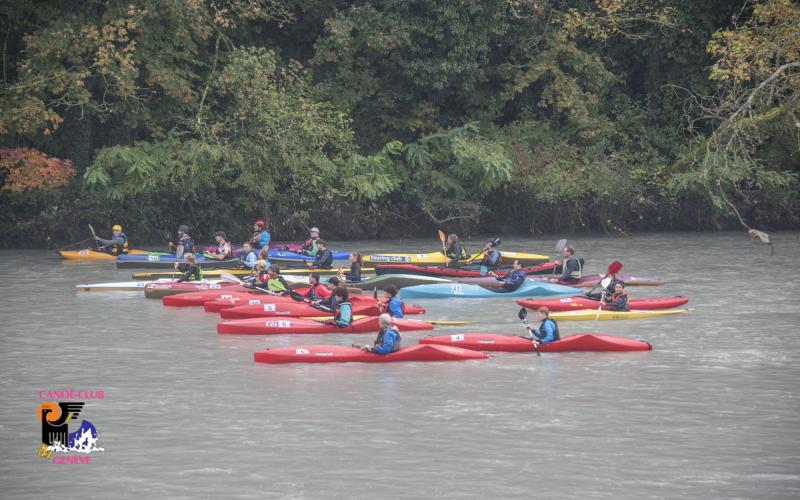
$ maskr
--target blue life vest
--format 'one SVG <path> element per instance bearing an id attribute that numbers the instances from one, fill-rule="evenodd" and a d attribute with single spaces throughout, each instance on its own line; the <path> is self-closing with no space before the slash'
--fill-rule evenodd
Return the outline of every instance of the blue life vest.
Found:
<path id="1" fill-rule="evenodd" d="M 336 326 L 340 328 L 344 328 L 350 326 L 352 322 L 352 308 L 351 304 L 347 301 L 338 304 L 337 311 L 334 319 Z"/>

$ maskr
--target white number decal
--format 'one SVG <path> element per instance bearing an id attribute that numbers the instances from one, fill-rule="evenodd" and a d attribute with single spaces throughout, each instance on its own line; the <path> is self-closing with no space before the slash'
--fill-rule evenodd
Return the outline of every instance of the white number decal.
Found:
<path id="1" fill-rule="evenodd" d="M 268 327 L 287 328 L 291 327 L 291 321 L 285 320 L 279 320 L 277 321 L 269 321 L 265 322 L 265 326 Z"/>
<path id="2" fill-rule="evenodd" d="M 275 304 L 267 303 L 269 304 L 263 304 L 263 310 L 266 312 L 273 312 L 277 309 L 276 308 Z"/>
<path id="3" fill-rule="evenodd" d="M 565 303 L 571 302 L 573 300 L 570 298 L 563 298 L 558 300 L 560 300 L 560 302 Z"/>
<path id="4" fill-rule="evenodd" d="M 160 262 L 160 256 L 156 255 L 148 255 L 147 259 L 149 263 L 150 262 Z"/>
<path id="5" fill-rule="evenodd" d="M 81 250 L 77 253 L 80 255 L 85 255 L 89 254 L 89 250 Z"/>
<path id="6" fill-rule="evenodd" d="M 450 336 L 451 341 L 455 342 L 458 341 L 463 341 L 464 339 L 464 335 L 462 334 L 455 334 Z"/>
<path id="7" fill-rule="evenodd" d="M 256 305 L 261 304 L 261 303 L 260 299 L 252 299 L 247 303 L 250 305 Z"/>
<path id="8" fill-rule="evenodd" d="M 456 295 L 464 294 L 463 293 L 463 292 L 461 284 L 454 284 L 450 285 L 452 293 Z"/>
<path id="9" fill-rule="evenodd" d="M 231 299 L 235 298 L 231 295 L 220 295 L 219 298 L 220 300 L 227 299 Z"/>
<path id="10" fill-rule="evenodd" d="M 218 284 L 210 284 L 209 287 L 211 289 L 219 289 L 222 287 Z"/>
<path id="11" fill-rule="evenodd" d="M 305 355 L 310 353 L 307 349 L 301 348 L 297 348 L 295 351 L 295 353 L 301 355 Z"/>

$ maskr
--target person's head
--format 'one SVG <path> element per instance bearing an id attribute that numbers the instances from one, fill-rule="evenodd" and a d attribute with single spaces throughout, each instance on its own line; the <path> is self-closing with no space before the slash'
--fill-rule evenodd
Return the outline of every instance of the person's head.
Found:
<path id="1" fill-rule="evenodd" d="M 188 235 L 189 233 L 189 227 L 186 225 L 180 225 L 177 231 L 178 235 Z"/>
<path id="2" fill-rule="evenodd" d="M 122 232 L 122 228 L 121 225 L 117 225 L 119 224 L 112 226 L 112 234 L 116 235 L 115 236 L 121 233 Z"/>
<path id="3" fill-rule="evenodd" d="M 484 250 L 487 251 L 493 248 L 494 248 L 498 247 L 501 242 L 501 238 L 497 237 L 489 238 L 485 246 Z"/>
<path id="4" fill-rule="evenodd" d="M 275 278 L 276 277 L 280 274 L 280 269 L 277 265 L 273 264 L 268 268 L 268 273 L 271 278 Z"/>
<path id="5" fill-rule="evenodd" d="M 224 243 L 226 239 L 226 235 L 224 231 L 218 231 L 213 234 L 213 236 L 216 242 L 220 244 Z"/>
<path id="6" fill-rule="evenodd" d="M 512 267 L 515 270 L 519 270 L 523 268 L 523 266 L 520 260 L 514 260 Z"/>
<path id="7" fill-rule="evenodd" d="M 311 238 L 318 238 L 320 233 L 319 228 L 315 227 L 311 227 L 313 228 L 310 228 L 309 233 Z"/>
<path id="8" fill-rule="evenodd" d="M 320 250 L 326 250 L 327 245 L 325 241 L 321 240 L 320 239 L 317 243 L 317 248 Z"/>
<path id="9" fill-rule="evenodd" d="M 459 242 L 459 239 L 457 235 L 455 234 L 450 234 L 447 238 L 448 243 L 451 245 Z"/>
<path id="10" fill-rule="evenodd" d="M 259 252 L 259 259 L 268 260 L 269 254 L 269 249 L 265 247 L 263 248 L 261 248 Z"/>
<path id="11" fill-rule="evenodd" d="M 624 282 L 620 281 L 617 281 L 615 284 L 614 289 L 615 293 L 622 293 L 624 290 L 625 286 Z"/>
<path id="12" fill-rule="evenodd" d="M 334 289 L 339 286 L 340 282 L 339 278 L 335 276 L 331 276 L 327 281 L 327 285 L 329 289 Z"/>
<path id="13" fill-rule="evenodd" d="M 346 287 L 338 287 L 334 289 L 334 294 L 339 302 L 347 301 L 349 297 L 349 293 Z"/>
<path id="14" fill-rule="evenodd" d="M 313 286 L 314 286 L 320 283 L 320 274 L 318 273 L 310 273 L 308 279 L 309 284 Z"/>
<path id="15" fill-rule="evenodd" d="M 245 254 L 249 253 L 252 249 L 252 244 L 248 241 L 249 242 L 244 242 L 242 246 L 243 249 Z"/>
<path id="16" fill-rule="evenodd" d="M 391 326 L 392 324 L 392 319 L 390 315 L 385 313 L 379 316 L 379 323 L 381 328 L 387 328 Z"/>
<path id="17" fill-rule="evenodd" d="M 189 252 L 183 254 L 184 260 L 187 264 L 192 264 L 196 263 L 196 258 L 194 254 Z"/>
<path id="18" fill-rule="evenodd" d="M 261 231 L 265 229 L 266 225 L 264 221 L 262 220 L 257 220 L 254 224 L 254 229 L 257 231 Z"/>
<path id="19" fill-rule="evenodd" d="M 397 286 L 393 285 L 387 285 L 384 289 L 384 291 L 389 298 L 393 298 L 397 296 L 398 292 L 398 290 Z"/>
<path id="20" fill-rule="evenodd" d="M 267 261 L 262 259 L 256 261 L 256 263 L 255 267 L 257 271 L 263 271 L 267 266 Z"/>
<path id="21" fill-rule="evenodd" d="M 564 247 L 563 252 L 564 256 L 568 257 L 572 257 L 574 254 L 574 248 L 570 245 L 568 245 Z"/>
<path id="22" fill-rule="evenodd" d="M 352 251 L 354 252 L 350 252 L 348 258 L 350 262 L 357 263 L 355 262 L 361 263 L 362 261 L 362 257 L 361 253 L 357 251 Z"/>
<path id="23" fill-rule="evenodd" d="M 539 320 L 543 320 L 549 317 L 550 310 L 547 307 L 543 306 L 537 309 L 537 315 L 539 319 Z"/>

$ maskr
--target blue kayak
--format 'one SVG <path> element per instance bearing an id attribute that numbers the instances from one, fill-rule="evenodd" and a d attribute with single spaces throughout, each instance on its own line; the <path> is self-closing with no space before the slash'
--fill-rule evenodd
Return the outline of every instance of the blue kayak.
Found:
<path id="1" fill-rule="evenodd" d="M 176 261 L 174 254 L 152 253 L 144 254 L 125 254 L 117 256 L 116 261 L 117 268 L 132 268 L 161 269 L 172 268 Z M 269 250 L 269 260 L 279 264 L 297 263 L 301 264 L 305 261 L 313 261 L 313 258 L 290 251 L 282 250 Z M 222 268 L 233 268 L 241 266 L 238 258 L 223 260 L 217 260 L 206 257 L 200 253 L 196 253 L 197 263 L 202 265 L 203 269 Z M 343 260 L 348 258 L 350 252 L 333 252 L 334 260 Z"/>
<path id="2" fill-rule="evenodd" d="M 291 251 L 283 250 L 269 250 L 269 258 L 278 261 L 314 261 L 313 257 Z M 335 260 L 347 260 L 349 257 L 349 252 L 343 251 L 332 251 L 334 261 Z"/>
<path id="3" fill-rule="evenodd" d="M 466 298 L 500 298 L 523 297 L 542 297 L 547 296 L 581 294 L 580 289 L 557 284 L 545 283 L 538 281 L 527 280 L 517 290 L 509 292 L 496 287 L 488 288 L 478 285 L 459 283 L 420 285 L 402 288 L 399 294 L 401 298 L 447 298 L 451 297 Z"/>

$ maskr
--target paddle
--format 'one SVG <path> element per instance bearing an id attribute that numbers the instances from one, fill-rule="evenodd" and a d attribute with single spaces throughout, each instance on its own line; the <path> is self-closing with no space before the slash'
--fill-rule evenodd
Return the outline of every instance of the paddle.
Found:
<path id="1" fill-rule="evenodd" d="M 604 289 L 601 295 L 601 296 L 598 308 L 594 319 L 595 321 L 599 320 L 600 314 L 601 311 L 603 306 L 606 293 Z"/>
<path id="2" fill-rule="evenodd" d="M 292 290 L 289 290 L 289 295 L 293 300 L 306 302 L 311 306 L 323 312 L 333 312 L 332 309 L 320 304 L 315 304 L 308 298 Z M 240 284 L 244 284 L 243 280 L 229 273 L 221 273 L 220 277 L 223 281 L 236 283 Z M 273 295 L 278 295 L 267 289 L 260 287 L 252 287 L 255 289 Z"/>
<path id="3" fill-rule="evenodd" d="M 99 241 L 95 238 L 97 238 L 97 236 L 93 227 L 92 224 L 88 224 L 95 246 L 96 250 L 100 252 L 100 246 Z"/>
<path id="4" fill-rule="evenodd" d="M 418 320 L 418 321 L 426 323 L 433 325 L 446 326 L 460 326 L 475 323 L 470 321 L 459 321 L 437 320 Z M 332 319 L 328 316 L 302 316 L 303 319 L 308 319 L 316 321 L 322 321 Z M 365 318 L 370 316 L 364 315 L 355 315 L 351 318 L 354 320 L 357 320 Z"/>
<path id="5" fill-rule="evenodd" d="M 446 256 L 446 247 L 445 243 L 446 239 L 445 233 L 440 229 L 438 229 L 438 235 L 442 245 L 442 251 Z"/>
<path id="6" fill-rule="evenodd" d="M 608 267 L 606 275 L 598 282 L 598 284 L 593 287 L 589 291 L 584 294 L 588 295 L 596 289 L 609 275 L 613 274 L 617 274 L 622 268 L 623 264 L 617 260 L 614 260 Z"/>
<path id="7" fill-rule="evenodd" d="M 556 243 L 555 248 L 555 252 L 556 256 L 560 255 L 563 250 L 566 246 L 569 240 L 565 239 L 561 239 Z M 554 275 L 556 274 L 556 270 L 558 266 L 554 266 L 552 270 L 552 274 Z M 563 262 L 562 265 L 563 267 Z"/>
<path id="8" fill-rule="evenodd" d="M 530 335 L 530 337 L 522 337 L 531 340 L 534 346 L 537 356 L 541 356 L 541 355 L 538 349 L 538 343 L 529 324 L 527 320 L 527 309 L 523 307 L 518 313 L 519 319 L 523 321 L 524 324 Z"/>

